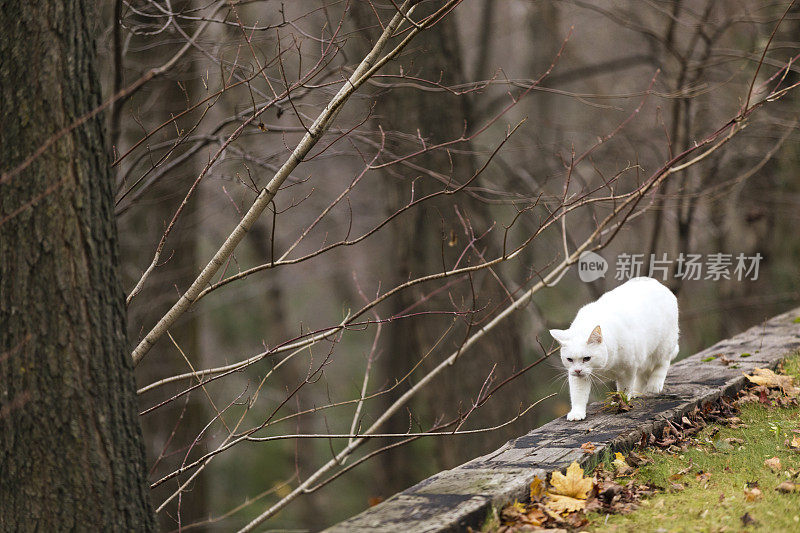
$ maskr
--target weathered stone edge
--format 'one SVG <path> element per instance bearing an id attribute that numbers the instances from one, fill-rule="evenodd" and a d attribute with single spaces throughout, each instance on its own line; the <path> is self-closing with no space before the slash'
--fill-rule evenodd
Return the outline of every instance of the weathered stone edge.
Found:
<path id="1" fill-rule="evenodd" d="M 603 414 L 599 403 L 592 404 L 586 420 L 575 423 L 559 418 L 509 442 L 494 452 L 472 460 L 454 469 L 441 472 L 392 497 L 386 501 L 326 530 L 331 532 L 387 531 L 424 532 L 462 531 L 469 526 L 479 526 L 490 506 L 525 497 L 530 483 L 536 475 L 543 478 L 552 470 L 564 468 L 573 461 L 584 463 L 592 458 L 579 449 L 582 443 L 590 441 L 596 446 L 596 453 L 628 449 L 640 441 L 642 435 L 660 431 L 669 420 L 677 420 L 697 406 L 737 392 L 744 384 L 744 373 L 756 367 L 775 367 L 784 357 L 800 348 L 800 325 L 793 322 L 800 313 L 799 307 L 712 346 L 673 365 L 667 378 L 664 394 L 645 399 L 644 404 L 622 415 Z M 702 361 L 713 354 L 723 354 L 740 368 L 732 368 L 716 361 Z"/>

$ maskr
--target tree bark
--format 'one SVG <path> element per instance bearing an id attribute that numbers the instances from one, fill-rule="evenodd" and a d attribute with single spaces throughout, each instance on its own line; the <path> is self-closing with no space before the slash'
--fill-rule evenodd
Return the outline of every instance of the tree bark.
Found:
<path id="1" fill-rule="evenodd" d="M 136 395 L 131 360 L 126 349 L 124 297 L 118 274 L 118 245 L 113 210 L 113 193 L 101 120 L 96 117 L 64 136 L 20 174 L 0 184 L 0 438 L 0 530 L 40 530 L 141 531 L 155 528 L 146 479 L 144 448 L 136 410 Z M 0 164 L 4 172 L 13 169 L 49 137 L 101 103 L 95 67 L 95 44 L 91 29 L 94 3 L 86 0 L 59 2 L 1 0 L 0 5 L 0 116 L 4 117 L 0 137 Z"/>

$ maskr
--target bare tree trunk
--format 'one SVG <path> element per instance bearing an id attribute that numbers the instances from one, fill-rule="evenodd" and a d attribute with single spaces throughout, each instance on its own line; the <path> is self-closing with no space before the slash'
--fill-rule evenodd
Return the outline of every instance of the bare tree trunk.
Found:
<path id="1" fill-rule="evenodd" d="M 0 530 L 34 530 L 142 531 L 155 529 L 146 479 L 144 448 L 137 415 L 132 363 L 126 348 L 124 296 L 118 274 L 117 236 L 113 212 L 113 190 L 101 122 L 97 117 L 65 136 L 18 175 L 0 184 L 0 382 Z M 0 117 L 0 159 L 4 173 L 15 167 L 52 135 L 99 105 L 99 86 L 95 70 L 95 46 L 91 31 L 93 2 L 77 0 L 70 2 L 0 2 Z"/>

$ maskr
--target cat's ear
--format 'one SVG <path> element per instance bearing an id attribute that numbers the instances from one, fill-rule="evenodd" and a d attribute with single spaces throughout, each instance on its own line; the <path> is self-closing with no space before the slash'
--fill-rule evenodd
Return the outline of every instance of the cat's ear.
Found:
<path id="1" fill-rule="evenodd" d="M 602 333 L 599 325 L 594 328 L 589 337 L 586 344 L 598 344 L 602 343 L 603 339 L 602 338 Z"/>
<path id="2" fill-rule="evenodd" d="M 552 329 L 548 331 L 554 339 L 562 345 L 569 339 L 569 335 L 567 330 Z"/>

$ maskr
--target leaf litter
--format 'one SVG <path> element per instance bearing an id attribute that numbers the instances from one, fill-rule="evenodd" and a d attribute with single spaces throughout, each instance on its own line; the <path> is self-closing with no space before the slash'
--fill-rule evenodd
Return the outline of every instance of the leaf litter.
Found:
<path id="1" fill-rule="evenodd" d="M 629 451 L 627 457 L 618 451 L 609 463 L 599 463 L 590 477 L 584 475 L 584 469 L 575 461 L 566 469 L 566 474 L 555 470 L 548 481 L 536 477 L 530 486 L 529 502 L 515 502 L 506 506 L 500 513 L 500 525 L 489 530 L 498 533 L 510 533 L 535 530 L 580 531 L 589 523 L 588 513 L 596 511 L 606 515 L 631 513 L 641 506 L 643 500 L 657 493 L 683 491 L 694 467 L 690 458 L 688 466 L 669 476 L 669 487 L 661 487 L 634 479 L 640 465 L 653 461 L 635 451 Z M 745 374 L 751 386 L 740 391 L 736 399 L 722 397 L 715 402 L 694 409 L 678 421 L 668 421 L 660 432 L 642 436 L 639 448 L 655 447 L 676 455 L 693 446 L 717 452 L 743 447 L 746 442 L 737 438 L 714 439 L 720 428 L 714 427 L 705 442 L 693 437 L 710 424 L 721 424 L 733 429 L 747 427 L 737 415 L 739 406 L 744 403 L 757 402 L 770 408 L 776 407 L 797 406 L 800 392 L 792 376 L 777 374 L 771 370 L 755 368 L 750 375 Z M 800 471 L 790 469 L 783 473 L 793 479 L 779 483 L 774 489 L 780 493 L 800 492 Z M 615 412 L 624 412 L 631 409 L 630 399 L 615 393 L 607 399 L 605 408 Z M 746 502 L 757 502 L 763 498 L 763 492 L 755 481 L 744 488 L 743 497 Z M 695 483 L 707 488 L 713 474 L 696 469 L 692 477 Z M 796 435 L 785 441 L 786 448 L 800 452 L 800 428 L 790 430 Z M 782 468 L 779 457 L 764 460 L 764 465 L 778 474 Z M 596 446 L 588 441 L 580 447 L 588 456 L 596 453 Z M 740 518 L 742 525 L 749 526 L 758 523 L 748 512 Z M 720 502 L 724 501 L 726 495 L 720 493 Z"/>
<path id="2" fill-rule="evenodd" d="M 654 493 L 658 487 L 622 478 L 635 469 L 631 464 L 645 464 L 651 460 L 632 452 L 628 460 L 619 452 L 610 470 L 602 463 L 596 467 L 591 477 L 585 475 L 584 469 L 574 461 L 566 470 L 566 474 L 556 470 L 549 476 L 549 481 L 536 477 L 530 485 L 530 501 L 525 503 L 517 501 L 506 506 L 500 513 L 501 524 L 494 531 L 501 533 L 529 531 L 533 529 L 567 530 L 578 530 L 588 523 L 587 513 L 594 511 L 609 513 L 628 513 L 636 509 L 641 499 Z"/>

